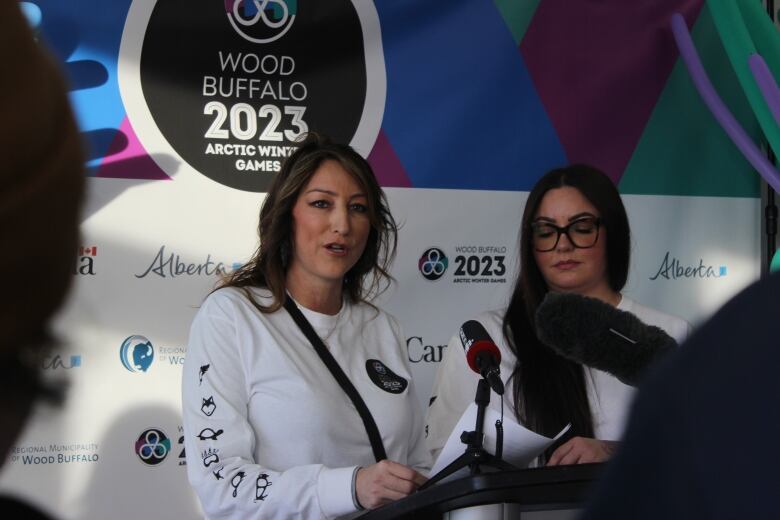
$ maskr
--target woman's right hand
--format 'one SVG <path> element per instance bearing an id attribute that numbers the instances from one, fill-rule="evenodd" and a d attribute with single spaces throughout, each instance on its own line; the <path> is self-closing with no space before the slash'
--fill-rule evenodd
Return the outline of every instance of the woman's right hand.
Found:
<path id="1" fill-rule="evenodd" d="M 408 466 L 388 460 L 383 460 L 372 465 L 360 469 L 357 474 L 356 481 L 356 492 L 359 503 L 366 509 L 374 509 L 388 503 L 405 497 L 416 491 L 419 486 L 426 482 L 427 478 Z"/>
<path id="2" fill-rule="evenodd" d="M 598 463 L 607 461 L 613 454 L 619 443 L 616 441 L 608 441 L 591 438 L 579 437 L 573 437 L 554 451 L 546 465 L 551 466 L 590 463 Z"/>

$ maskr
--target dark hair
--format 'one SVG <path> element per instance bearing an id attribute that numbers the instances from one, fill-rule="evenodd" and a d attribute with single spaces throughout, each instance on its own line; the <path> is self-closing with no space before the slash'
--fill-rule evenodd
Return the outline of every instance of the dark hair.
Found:
<path id="1" fill-rule="evenodd" d="M 264 313 L 277 311 L 284 302 L 286 287 L 286 275 L 292 250 L 293 219 L 292 212 L 299 195 L 321 164 L 327 160 L 337 161 L 354 179 L 366 193 L 368 214 L 371 227 L 364 251 L 354 266 L 346 273 L 343 284 L 344 291 L 351 302 L 367 301 L 384 290 L 392 279 L 388 272 L 388 267 L 395 254 L 397 242 L 397 226 L 390 212 L 385 195 L 378 183 L 368 162 L 349 146 L 332 142 L 327 137 L 311 132 L 300 144 L 299 148 L 284 162 L 280 171 L 272 183 L 261 209 L 258 229 L 260 244 L 250 260 L 222 281 L 217 288 L 230 287 L 242 288 L 254 306 Z M 248 287 L 264 287 L 271 291 L 274 302 L 268 306 L 262 306 L 252 296 Z"/>
<path id="2" fill-rule="evenodd" d="M 65 383 L 42 375 L 42 366 L 47 356 L 59 352 L 60 347 L 49 333 L 52 317 L 63 304 L 74 278 L 72 272 L 80 239 L 79 231 L 85 180 L 85 157 L 80 136 L 68 97 L 68 90 L 58 66 L 45 50 L 36 44 L 33 33 L 17 4 L 5 2 L 0 8 L 4 45 L 0 53 L 13 72 L 4 77 L 5 84 L 0 97 L 0 111 L 8 128 L 13 128 L 14 132 L 4 132 L 0 144 L 3 166 L 0 170 L 0 243 L 16 248 L 21 254 L 7 254 L 0 258 L 0 271 L 6 274 L 4 288 L 14 298 L 5 298 L 0 306 L 0 393 L 0 450 L 6 454 L 34 406 L 41 399 L 56 403 L 62 401 Z"/>
<path id="3" fill-rule="evenodd" d="M 580 163 L 550 171 L 539 180 L 529 194 L 523 214 L 520 235 L 520 272 L 503 323 L 503 332 L 517 360 L 512 374 L 516 416 L 530 428 L 546 436 L 554 436 L 568 423 L 573 424 L 568 436 L 593 437 L 593 425 L 582 366 L 557 355 L 537 338 L 535 328 L 535 311 L 548 291 L 548 287 L 535 260 L 531 240 L 531 225 L 541 200 L 549 190 L 566 186 L 576 188 L 600 213 L 600 224 L 607 232 L 606 254 L 608 283 L 611 289 L 619 293 L 627 279 L 630 257 L 630 233 L 628 219 L 619 192 L 611 179 L 597 169 Z"/>

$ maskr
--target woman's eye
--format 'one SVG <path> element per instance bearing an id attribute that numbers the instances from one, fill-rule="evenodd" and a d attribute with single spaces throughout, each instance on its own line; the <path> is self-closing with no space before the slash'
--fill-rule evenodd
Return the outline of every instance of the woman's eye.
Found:
<path id="1" fill-rule="evenodd" d="M 536 231 L 536 236 L 540 238 L 546 238 L 552 236 L 555 232 L 555 231 L 549 228 L 537 228 Z"/>
<path id="2" fill-rule="evenodd" d="M 585 220 L 580 222 L 575 222 L 572 227 L 575 232 L 582 234 L 589 234 L 595 231 L 596 226 L 595 223 L 589 220 Z"/>
<path id="3" fill-rule="evenodd" d="M 329 205 L 328 201 L 319 199 L 321 200 L 317 200 L 310 202 L 310 206 L 317 208 L 327 208 Z"/>
<path id="4" fill-rule="evenodd" d="M 367 206 L 363 204 L 358 203 L 350 204 L 350 208 L 354 211 L 360 213 L 366 213 L 367 211 Z"/>

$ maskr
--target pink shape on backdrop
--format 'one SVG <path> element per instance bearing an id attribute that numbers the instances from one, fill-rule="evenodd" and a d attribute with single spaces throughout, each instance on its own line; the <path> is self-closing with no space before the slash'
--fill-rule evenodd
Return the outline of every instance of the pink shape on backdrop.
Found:
<path id="1" fill-rule="evenodd" d="M 111 178 L 157 180 L 171 180 L 170 176 L 166 174 L 148 154 L 141 144 L 127 117 L 125 117 L 119 128 L 119 135 L 109 147 L 94 176 L 101 178 Z M 127 145 L 124 149 L 120 148 L 123 142 L 122 135 L 127 139 Z"/>
<path id="2" fill-rule="evenodd" d="M 400 160 L 395 152 L 384 131 L 380 130 L 378 137 L 367 159 L 372 167 L 380 185 L 384 187 L 411 187 L 412 185 Z"/>

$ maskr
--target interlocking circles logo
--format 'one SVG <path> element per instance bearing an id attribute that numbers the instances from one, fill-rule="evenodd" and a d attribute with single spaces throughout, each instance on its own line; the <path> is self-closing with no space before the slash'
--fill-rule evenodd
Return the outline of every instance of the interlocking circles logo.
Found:
<path id="1" fill-rule="evenodd" d="M 423 277 L 428 280 L 435 281 L 442 277 L 448 268 L 448 259 L 444 252 L 441 249 L 433 247 L 426 250 L 421 256 L 418 261 L 418 268 Z"/>
<path id="2" fill-rule="evenodd" d="M 140 434 L 135 443 L 135 451 L 139 458 L 143 463 L 151 466 L 155 466 L 163 462 L 170 452 L 171 446 L 171 441 L 162 430 L 155 428 L 149 428 Z"/>
<path id="3" fill-rule="evenodd" d="M 250 42 L 262 44 L 272 42 L 282 37 L 290 28 L 294 22 L 296 16 L 297 6 L 297 0 L 225 0 L 226 13 L 231 24 L 237 33 Z"/>

